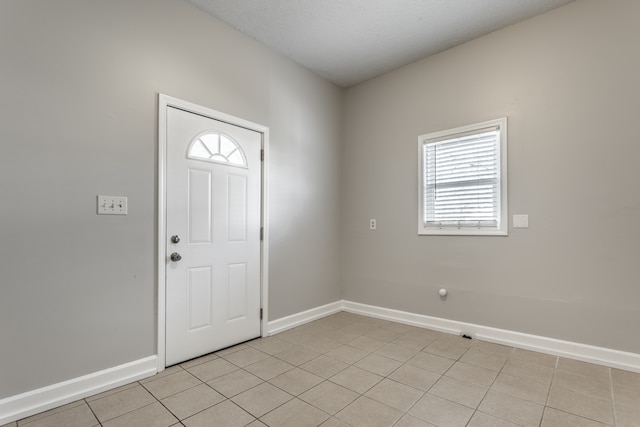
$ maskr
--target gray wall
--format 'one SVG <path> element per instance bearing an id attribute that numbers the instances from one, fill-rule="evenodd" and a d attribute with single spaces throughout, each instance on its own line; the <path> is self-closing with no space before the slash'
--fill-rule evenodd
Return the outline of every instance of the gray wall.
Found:
<path id="1" fill-rule="evenodd" d="M 346 300 L 639 353 L 638 328 L 640 324 L 640 190 L 640 141 L 637 118 L 640 113 L 640 25 L 640 2 L 633 0 L 614 1 L 581 0 L 349 89 L 346 95 L 342 206 L 343 251 L 343 295 Z M 417 135 L 505 116 L 509 118 L 508 177 L 509 214 L 529 214 L 529 229 L 511 229 L 508 237 L 417 236 Z M 443 286 L 451 291 L 446 303 L 440 300 L 436 291 Z M 368 218 L 377 218 L 378 231 L 368 231 Z"/>
<path id="2" fill-rule="evenodd" d="M 0 230 L 0 399 L 156 354 L 156 217 L 157 95 L 158 91 L 271 127 L 270 217 L 271 221 L 270 320 L 338 300 L 341 296 L 339 257 L 339 163 L 343 91 L 217 21 L 181 0 L 57 0 L 3 0 L 0 4 Z M 123 195 L 129 198 L 129 216 L 96 216 L 96 194 Z"/>

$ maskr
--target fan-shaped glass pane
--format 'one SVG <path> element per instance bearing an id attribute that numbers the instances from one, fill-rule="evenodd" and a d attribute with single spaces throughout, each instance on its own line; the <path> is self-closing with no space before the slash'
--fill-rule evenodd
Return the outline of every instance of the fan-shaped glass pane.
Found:
<path id="1" fill-rule="evenodd" d="M 247 167 L 246 157 L 240 146 L 228 135 L 215 132 L 209 132 L 198 137 L 190 144 L 187 156 L 188 158 L 243 167 Z"/>

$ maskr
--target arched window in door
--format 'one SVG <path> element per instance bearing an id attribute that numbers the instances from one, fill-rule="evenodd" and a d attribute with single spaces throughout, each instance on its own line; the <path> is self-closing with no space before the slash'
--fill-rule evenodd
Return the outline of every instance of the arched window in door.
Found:
<path id="1" fill-rule="evenodd" d="M 238 143 L 229 136 L 223 133 L 211 131 L 200 135 L 193 140 L 188 149 L 187 158 L 247 168 L 247 163 L 246 156 Z"/>

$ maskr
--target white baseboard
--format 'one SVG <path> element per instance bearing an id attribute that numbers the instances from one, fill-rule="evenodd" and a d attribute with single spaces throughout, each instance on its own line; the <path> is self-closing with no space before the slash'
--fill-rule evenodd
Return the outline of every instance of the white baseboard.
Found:
<path id="1" fill-rule="evenodd" d="M 268 335 L 272 335 L 318 319 L 340 311 L 345 311 L 447 333 L 460 335 L 464 333 L 480 340 L 587 362 L 640 373 L 640 354 L 633 353 L 540 336 L 440 318 L 343 300 L 272 321 L 268 323 Z"/>
<path id="2" fill-rule="evenodd" d="M 634 372 L 640 372 L 640 354 L 627 352 L 545 337 L 450 320 L 412 313 L 347 301 L 342 301 L 343 310 L 349 312 L 425 328 L 443 332 L 461 335 L 462 333 L 472 336 L 476 339 L 573 359 Z"/>
<path id="3" fill-rule="evenodd" d="M 0 426 L 89 396 L 154 375 L 158 368 L 157 356 L 154 355 L 141 359 L 52 385 L 0 400 Z"/>
<path id="4" fill-rule="evenodd" d="M 268 322 L 268 328 L 267 335 L 272 335 L 301 325 L 341 311 L 343 310 L 343 301 L 341 300 L 308 310 Z"/>

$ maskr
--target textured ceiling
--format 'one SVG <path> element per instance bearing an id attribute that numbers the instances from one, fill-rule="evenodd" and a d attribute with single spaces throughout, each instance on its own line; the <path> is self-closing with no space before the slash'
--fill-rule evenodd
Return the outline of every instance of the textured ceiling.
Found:
<path id="1" fill-rule="evenodd" d="M 351 86 L 409 63 L 566 4 L 574 0 L 186 0 L 217 18 L 329 80 L 343 87 Z"/>

